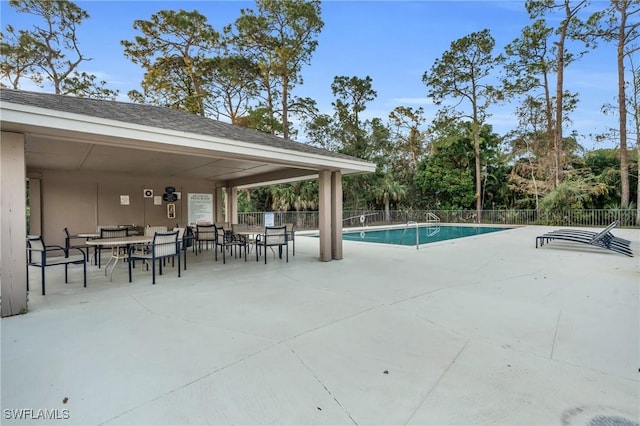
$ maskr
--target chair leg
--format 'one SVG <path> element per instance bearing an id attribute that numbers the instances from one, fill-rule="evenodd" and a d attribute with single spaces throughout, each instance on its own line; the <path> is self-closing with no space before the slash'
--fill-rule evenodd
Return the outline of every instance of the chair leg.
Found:
<path id="1" fill-rule="evenodd" d="M 45 266 L 41 267 L 42 292 L 43 297 L 45 294 Z"/>
<path id="2" fill-rule="evenodd" d="M 184 261 L 184 269 L 186 272 L 187 268 L 187 250 L 186 247 L 183 251 Z"/>

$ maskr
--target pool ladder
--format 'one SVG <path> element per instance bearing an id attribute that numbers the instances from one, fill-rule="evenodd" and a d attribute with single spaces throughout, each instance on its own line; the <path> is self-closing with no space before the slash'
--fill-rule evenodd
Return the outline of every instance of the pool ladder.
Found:
<path id="1" fill-rule="evenodd" d="M 433 215 L 436 217 L 437 221 L 435 225 L 429 225 L 426 229 L 427 233 L 427 237 L 430 237 L 436 234 L 440 231 L 439 220 L 438 216 Z M 416 230 L 416 249 L 419 250 L 419 244 L 420 246 L 419 237 L 419 223 L 415 221 L 408 221 L 406 225 L 405 232 L 410 226 L 414 226 Z"/>
<path id="2" fill-rule="evenodd" d="M 416 233 L 415 231 L 416 237 L 416 249 L 419 250 L 419 226 L 418 222 L 414 221 L 408 221 L 406 225 L 407 230 L 409 227 L 410 226 L 415 226 L 415 227 Z"/>

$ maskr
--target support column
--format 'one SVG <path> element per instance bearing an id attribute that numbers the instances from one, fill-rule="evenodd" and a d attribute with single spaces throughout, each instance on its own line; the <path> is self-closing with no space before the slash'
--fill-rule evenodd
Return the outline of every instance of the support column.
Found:
<path id="1" fill-rule="evenodd" d="M 229 201 L 228 208 L 229 214 L 227 222 L 231 224 L 238 224 L 238 209 L 237 205 L 238 195 L 238 191 L 237 187 L 231 187 L 226 189 L 229 195 L 228 199 Z"/>
<path id="2" fill-rule="evenodd" d="M 224 222 L 223 196 L 223 187 L 219 187 L 215 189 L 215 215 L 214 222 Z"/>
<path id="3" fill-rule="evenodd" d="M 23 134 L 2 132 L 0 138 L 0 227 L 3 235 L 0 239 L 0 276 L 2 300 L 1 309 L 1 316 L 5 317 L 25 313 L 27 309 L 26 270 L 25 250 L 26 246 L 26 203 L 25 142 Z"/>
<path id="4" fill-rule="evenodd" d="M 319 232 L 320 254 L 320 261 L 330 261 L 332 256 L 331 206 L 332 204 L 331 196 L 332 192 L 331 175 L 331 171 L 320 171 L 319 176 Z"/>
<path id="5" fill-rule="evenodd" d="M 331 198 L 332 202 L 331 207 L 331 245 L 332 259 L 339 260 L 343 258 L 342 223 L 343 225 L 343 203 L 342 182 L 341 171 L 331 173 Z"/>

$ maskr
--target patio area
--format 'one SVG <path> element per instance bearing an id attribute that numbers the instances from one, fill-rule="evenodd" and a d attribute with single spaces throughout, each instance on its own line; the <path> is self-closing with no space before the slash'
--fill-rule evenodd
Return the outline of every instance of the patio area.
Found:
<path id="1" fill-rule="evenodd" d="M 253 257 L 214 262 L 212 251 L 190 255 L 182 279 L 169 267 L 152 287 L 150 274 L 138 268 L 130 285 L 124 263 L 117 267 L 111 283 L 95 265 L 88 268 L 88 288 L 82 288 L 82 272 L 75 266 L 69 270 L 70 284 L 64 284 L 64 268 L 47 268 L 47 296 L 41 296 L 39 269 L 30 270 L 29 314 L 2 319 L 2 424 L 147 425 L 231 424 L 408 425 L 629 425 L 640 424 L 640 305 L 640 230 L 614 229 L 613 234 L 631 240 L 634 258 L 586 246 L 555 242 L 535 249 L 535 237 L 555 228 L 533 226 L 416 247 L 382 246 L 345 241 L 343 261 L 318 262 L 318 239 L 296 235 L 296 254 L 287 263 L 271 256 L 267 265 Z M 36 416 L 53 414 L 62 419 L 49 422 Z"/>

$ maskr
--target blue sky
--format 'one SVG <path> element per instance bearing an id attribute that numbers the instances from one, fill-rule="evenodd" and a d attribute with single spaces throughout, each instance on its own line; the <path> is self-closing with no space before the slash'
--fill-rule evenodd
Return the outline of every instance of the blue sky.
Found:
<path id="1" fill-rule="evenodd" d="M 520 34 L 521 29 L 530 22 L 522 1 L 326 1 L 322 3 L 322 14 L 325 25 L 318 39 L 319 45 L 312 58 L 311 64 L 303 69 L 304 84 L 295 88 L 295 95 L 314 98 L 323 112 L 330 113 L 332 98 L 330 87 L 335 75 L 371 77 L 378 96 L 367 108 L 366 116 L 385 118 L 397 106 L 424 107 L 426 120 L 431 121 L 437 109 L 427 98 L 428 90 L 421 77 L 449 47 L 451 42 L 472 32 L 489 28 L 496 41 L 496 53 Z M 144 71 L 124 57 L 120 41 L 135 38 L 132 22 L 137 19 L 149 19 L 152 14 L 163 9 L 197 10 L 208 18 L 210 24 L 218 31 L 238 17 L 241 8 L 255 8 L 252 1 L 76 1 L 91 17 L 82 24 L 78 35 L 81 51 L 93 60 L 85 64 L 83 70 L 97 75 L 108 82 L 110 88 L 120 90 L 122 100 L 128 100 L 126 92 L 138 88 Z M 614 103 L 617 90 L 615 45 L 601 45 L 566 70 L 565 88 L 580 93 L 580 103 L 576 112 L 572 114 L 573 123 L 567 130 L 577 130 L 582 136 L 579 141 L 588 148 L 606 148 L 614 146 L 612 142 L 593 144 L 588 136 L 616 126 L 616 118 L 602 115 L 601 108 L 604 103 Z M 492 117 L 487 120 L 499 134 L 515 127 L 514 103 L 491 108 Z M 19 28 L 29 28 L 33 18 L 25 14 L 16 14 L 5 0 L 0 3 L 2 29 L 7 23 Z M 589 12 L 607 5 L 607 1 L 593 1 Z M 24 83 L 23 89 L 34 90 L 33 86 Z"/>

